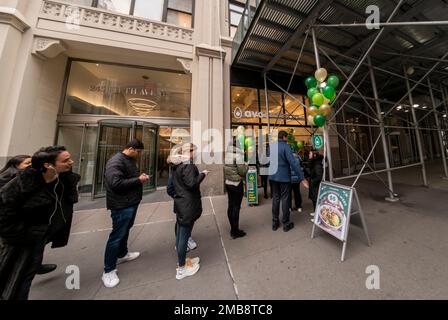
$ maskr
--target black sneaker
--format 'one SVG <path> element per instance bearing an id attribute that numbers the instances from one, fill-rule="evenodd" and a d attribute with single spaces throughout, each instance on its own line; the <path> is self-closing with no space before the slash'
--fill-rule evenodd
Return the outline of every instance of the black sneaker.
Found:
<path id="1" fill-rule="evenodd" d="M 291 222 L 289 223 L 283 227 L 283 231 L 286 232 L 287 232 L 293 228 L 294 228 L 294 224 L 295 223 Z"/>
<path id="2" fill-rule="evenodd" d="M 272 230 L 275 231 L 278 229 L 279 225 L 278 223 L 274 223 L 272 226 Z"/>
<path id="3" fill-rule="evenodd" d="M 246 235 L 246 234 L 247 233 L 242 230 L 237 230 L 239 231 L 232 233 L 231 231 L 231 237 L 234 239 L 238 238 L 243 237 Z"/>
<path id="4" fill-rule="evenodd" d="M 36 273 L 39 275 L 41 275 L 49 273 L 53 271 L 57 268 L 57 265 L 55 264 L 41 264 L 41 265 L 38 269 Z"/>

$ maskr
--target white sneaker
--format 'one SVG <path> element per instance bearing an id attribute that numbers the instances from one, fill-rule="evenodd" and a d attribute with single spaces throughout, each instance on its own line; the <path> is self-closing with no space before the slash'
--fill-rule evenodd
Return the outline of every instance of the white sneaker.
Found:
<path id="1" fill-rule="evenodd" d="M 200 258 L 198 257 L 192 258 L 188 258 L 187 256 L 186 261 L 190 261 L 192 265 L 199 264 L 200 262 Z"/>
<path id="2" fill-rule="evenodd" d="M 108 273 L 103 273 L 102 278 L 103 283 L 105 287 L 110 288 L 112 288 L 118 285 L 120 281 L 117 275 L 117 271 L 116 269 Z"/>
<path id="3" fill-rule="evenodd" d="M 140 252 L 129 252 L 122 258 L 118 258 L 117 261 L 117 265 L 122 263 L 131 261 L 136 259 L 140 256 Z"/>
<path id="4" fill-rule="evenodd" d="M 302 208 L 298 208 L 298 212 L 301 213 L 302 212 Z"/>
<path id="5" fill-rule="evenodd" d="M 197 273 L 200 267 L 200 265 L 198 264 L 192 264 L 191 261 L 187 261 L 184 267 L 178 267 L 176 270 L 176 279 L 179 280 L 180 280 L 186 277 L 191 276 Z"/>
<path id="6" fill-rule="evenodd" d="M 315 213 L 313 211 L 312 213 L 311 211 L 310 216 L 314 217 Z"/>
<path id="7" fill-rule="evenodd" d="M 189 250 L 193 250 L 197 248 L 197 244 L 192 238 L 191 236 L 188 240 L 187 248 L 188 246 L 187 253 Z"/>

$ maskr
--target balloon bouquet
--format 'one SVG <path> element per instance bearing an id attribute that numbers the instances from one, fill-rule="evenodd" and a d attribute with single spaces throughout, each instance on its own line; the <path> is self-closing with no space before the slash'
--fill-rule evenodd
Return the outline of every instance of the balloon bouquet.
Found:
<path id="1" fill-rule="evenodd" d="M 291 148 L 295 153 L 298 149 L 299 150 L 304 147 L 304 141 L 296 141 L 296 140 L 293 134 L 293 129 L 289 129 L 288 131 L 288 135 L 287 139 L 288 139 L 287 143 L 291 146 Z"/>
<path id="2" fill-rule="evenodd" d="M 255 154 L 255 141 L 253 137 L 251 136 L 247 136 L 247 138 L 245 134 L 245 130 L 244 126 L 238 126 L 237 131 L 237 147 L 244 151 L 245 155 L 245 161 L 249 161 Z"/>
<path id="3" fill-rule="evenodd" d="M 307 94 L 310 99 L 311 103 L 310 107 L 308 109 L 308 114 L 307 119 L 309 124 L 319 127 L 323 127 L 325 125 L 327 117 L 332 113 L 333 109 L 332 104 L 337 96 L 335 90 L 339 84 L 339 78 L 334 75 L 330 75 L 327 80 L 327 70 L 324 68 L 320 68 L 315 73 L 315 77 L 311 76 L 305 79 L 305 84 L 308 89 Z"/>

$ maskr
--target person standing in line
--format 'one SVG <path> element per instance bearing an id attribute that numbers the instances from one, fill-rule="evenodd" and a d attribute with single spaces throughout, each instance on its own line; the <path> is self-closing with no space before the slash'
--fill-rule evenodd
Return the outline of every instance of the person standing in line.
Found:
<path id="1" fill-rule="evenodd" d="M 291 195 L 290 197 L 291 201 L 290 208 L 291 206 L 291 211 L 295 211 L 296 209 L 300 214 L 302 211 L 302 200 L 300 188 L 300 178 L 304 179 L 303 175 L 303 173 L 301 177 L 300 173 L 295 171 L 293 167 L 291 167 Z M 296 160 L 301 164 L 301 159 L 298 153 L 294 152 L 293 151 L 293 155 Z M 292 194 L 294 194 L 294 201 L 295 207 L 292 206 L 293 199 Z"/>
<path id="2" fill-rule="evenodd" d="M 309 199 L 312 201 L 314 210 L 316 209 L 316 206 L 319 189 L 323 176 L 323 156 L 319 154 L 318 150 L 312 149 L 309 153 L 309 171 L 310 175 L 309 180 Z"/>
<path id="3" fill-rule="evenodd" d="M 226 153 L 225 166 L 224 165 L 225 181 L 225 185 L 228 197 L 228 206 L 227 213 L 231 229 L 230 234 L 233 239 L 244 237 L 247 233 L 240 229 L 239 228 L 239 216 L 244 193 L 244 182 L 248 169 L 247 165 L 244 162 L 244 152 L 236 146 L 236 139 L 233 144 Z"/>
<path id="4" fill-rule="evenodd" d="M 140 252 L 128 252 L 128 241 L 130 230 L 134 224 L 135 219 L 138 207 L 142 199 L 143 189 L 143 184 L 149 181 L 150 177 L 144 173 L 140 173 L 138 168 L 136 162 L 145 146 L 141 141 L 134 139 L 126 145 L 123 151 L 116 154 L 107 162 L 104 175 L 106 188 L 106 199 L 107 209 L 111 211 L 112 227 L 112 231 L 109 236 L 106 246 L 104 260 L 104 272 L 102 276 L 102 280 L 105 287 L 112 288 L 119 284 L 119 278 L 117 274 L 117 264 L 134 260 L 140 256 Z"/>
<path id="5" fill-rule="evenodd" d="M 41 266 L 46 244 L 52 242 L 52 248 L 64 247 L 68 243 L 73 215 L 73 205 L 78 201 L 77 184 L 80 179 L 79 175 L 71 171 L 73 161 L 69 152 L 62 146 L 51 146 L 53 147 L 42 148 L 32 156 L 32 166 L 18 172 L 16 177 L 4 186 L 0 191 L 0 299 L 27 300 L 33 279 Z"/>
<path id="6" fill-rule="evenodd" d="M 200 185 L 209 172 L 206 170 L 200 173 L 197 167 L 194 163 L 195 146 L 191 143 L 184 145 L 182 152 L 184 157 L 182 162 L 172 166 L 172 173 L 175 196 L 174 203 L 176 214 L 177 225 L 176 240 L 176 246 L 178 257 L 178 266 L 176 269 L 176 279 L 180 280 L 186 277 L 196 274 L 200 267 L 200 259 L 197 257 L 190 259 L 186 257 L 188 240 L 191 234 L 195 221 L 200 218 L 202 211 L 202 202 L 201 198 Z"/>
<path id="7" fill-rule="evenodd" d="M 18 172 L 23 170 L 30 166 L 31 164 L 31 156 L 27 155 L 17 155 L 10 159 L 6 164 L 0 171 L 0 189 L 4 186 L 16 176 Z"/>
<path id="8" fill-rule="evenodd" d="M 272 192 L 273 196 L 272 207 L 272 230 L 276 231 L 280 224 L 279 219 L 280 203 L 281 201 L 283 215 L 282 220 L 284 232 L 287 232 L 294 227 L 294 223 L 290 221 L 290 210 L 291 178 L 291 167 L 299 174 L 298 180 L 303 184 L 305 188 L 308 188 L 308 182 L 303 177 L 303 173 L 299 163 L 294 157 L 291 149 L 287 142 L 288 133 L 284 131 L 280 131 L 278 134 L 278 141 L 271 147 L 271 154 L 277 151 L 277 158 L 271 158 L 270 165 L 270 172 L 276 171 L 269 178 L 272 183 Z"/>
<path id="9" fill-rule="evenodd" d="M 182 155 L 173 155 L 168 157 L 167 161 L 169 165 L 168 173 L 169 171 L 167 186 L 167 194 L 174 200 L 177 196 L 175 192 L 173 180 L 171 170 L 171 166 L 174 165 L 180 164 L 182 161 Z M 190 236 L 187 243 L 187 252 L 188 252 L 197 248 L 198 246 L 195 240 Z M 174 231 L 175 237 L 176 239 L 178 225 L 177 227 L 177 218 L 176 221 Z M 174 202 L 173 209 L 173 214 L 177 214 L 176 206 Z M 177 251 L 176 247 L 173 248 Z"/>

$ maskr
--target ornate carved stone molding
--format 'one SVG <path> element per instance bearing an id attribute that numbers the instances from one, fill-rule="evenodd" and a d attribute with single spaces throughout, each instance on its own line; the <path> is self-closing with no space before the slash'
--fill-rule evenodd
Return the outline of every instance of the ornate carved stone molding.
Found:
<path id="1" fill-rule="evenodd" d="M 195 47 L 196 53 L 196 55 L 200 56 L 204 56 L 214 58 L 220 59 L 224 60 L 227 52 L 220 47 L 216 47 L 204 44 L 200 44 Z"/>
<path id="2" fill-rule="evenodd" d="M 192 60 L 189 59 L 177 58 L 177 61 L 181 64 L 183 68 L 185 73 L 191 73 L 191 66 Z"/>
<path id="3" fill-rule="evenodd" d="M 70 4 L 53 0 L 43 0 L 43 4 L 38 18 L 66 23 L 71 26 L 95 28 L 147 37 L 173 41 L 188 44 L 192 44 L 193 38 L 193 30 L 172 25 L 127 15 L 121 14 L 92 7 L 70 5 Z"/>
<path id="4" fill-rule="evenodd" d="M 0 5 L 0 24 L 8 24 L 12 26 L 18 30 L 23 33 L 28 29 L 30 28 L 29 24 L 27 23 L 25 18 L 17 9 L 8 7 L 1 7 Z"/>
<path id="5" fill-rule="evenodd" d="M 64 45 L 61 40 L 39 37 L 35 37 L 34 41 L 32 53 L 42 59 L 50 59 L 56 57 L 63 52 L 66 51 L 66 47 Z"/>

